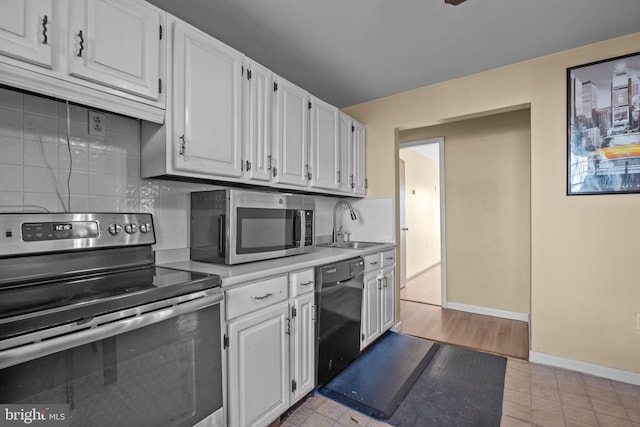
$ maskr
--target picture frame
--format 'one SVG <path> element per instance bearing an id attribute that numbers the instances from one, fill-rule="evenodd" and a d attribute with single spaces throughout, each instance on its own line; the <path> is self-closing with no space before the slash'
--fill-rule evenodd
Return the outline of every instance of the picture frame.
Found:
<path id="1" fill-rule="evenodd" d="M 640 193 L 640 52 L 567 68 L 567 195 L 579 195 Z"/>

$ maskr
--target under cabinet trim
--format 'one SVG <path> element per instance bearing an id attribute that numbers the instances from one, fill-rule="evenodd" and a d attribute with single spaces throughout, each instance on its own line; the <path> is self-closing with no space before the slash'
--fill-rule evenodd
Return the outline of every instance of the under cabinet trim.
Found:
<path id="1" fill-rule="evenodd" d="M 73 83 L 4 63 L 0 63 L 0 83 L 20 89 L 73 102 L 84 105 L 157 123 L 164 123 L 165 113 L 164 109 L 100 91 L 77 83 Z"/>

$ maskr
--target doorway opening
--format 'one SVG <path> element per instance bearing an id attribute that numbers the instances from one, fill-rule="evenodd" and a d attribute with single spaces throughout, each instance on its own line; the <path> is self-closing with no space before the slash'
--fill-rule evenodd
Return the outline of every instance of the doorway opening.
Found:
<path id="1" fill-rule="evenodd" d="M 446 307 L 446 294 L 444 236 L 444 137 L 402 143 L 399 147 L 400 215 L 400 300 Z"/>

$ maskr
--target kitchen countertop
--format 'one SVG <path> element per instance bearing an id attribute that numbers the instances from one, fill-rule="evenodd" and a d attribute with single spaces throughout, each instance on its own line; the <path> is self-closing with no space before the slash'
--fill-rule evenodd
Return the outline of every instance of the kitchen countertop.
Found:
<path id="1" fill-rule="evenodd" d="M 226 265 L 204 263 L 190 260 L 186 261 L 158 264 L 163 267 L 200 272 L 219 275 L 222 281 L 222 287 L 227 287 L 290 272 L 332 263 L 360 256 L 364 256 L 396 248 L 395 243 L 383 243 L 366 249 L 348 249 L 317 246 L 313 253 L 297 255 L 230 266 Z"/>

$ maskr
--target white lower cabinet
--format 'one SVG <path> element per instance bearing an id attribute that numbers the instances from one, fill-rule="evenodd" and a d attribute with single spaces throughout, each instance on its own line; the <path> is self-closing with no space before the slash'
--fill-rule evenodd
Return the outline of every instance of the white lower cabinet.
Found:
<path id="1" fill-rule="evenodd" d="M 365 257 L 365 267 L 361 330 L 361 349 L 365 348 L 393 326 L 394 322 L 394 282 L 395 278 L 394 259 L 394 251 L 389 251 Z"/>
<path id="2" fill-rule="evenodd" d="M 361 345 L 361 349 L 367 346 L 381 335 L 380 322 L 379 320 L 380 316 L 379 310 L 380 304 L 380 294 L 379 289 L 380 283 L 379 274 L 379 270 L 375 270 L 364 274 L 364 284 L 361 335 L 362 340 Z"/>
<path id="3" fill-rule="evenodd" d="M 225 338 L 228 372 L 227 400 L 228 425 L 233 427 L 246 426 L 266 426 L 272 422 L 292 405 L 315 387 L 315 311 L 313 286 L 314 270 L 308 269 L 240 286 L 226 292 L 227 333 Z"/>
<path id="4" fill-rule="evenodd" d="M 292 405 L 314 389 L 315 383 L 315 314 L 314 293 L 310 292 L 293 299 L 292 307 L 291 356 L 290 354 L 291 372 L 291 405 Z"/>
<path id="5" fill-rule="evenodd" d="M 384 332 L 393 327 L 394 321 L 394 289 L 395 271 L 393 266 L 383 270 L 381 275 L 380 284 L 380 314 L 381 332 Z"/>
<path id="6" fill-rule="evenodd" d="M 289 306 L 286 301 L 247 315 L 228 323 L 228 366 L 229 372 L 228 403 L 228 420 L 230 426 L 261 426 L 269 424 L 289 407 L 289 347 L 288 324 Z"/>

